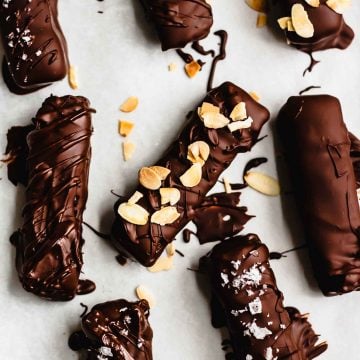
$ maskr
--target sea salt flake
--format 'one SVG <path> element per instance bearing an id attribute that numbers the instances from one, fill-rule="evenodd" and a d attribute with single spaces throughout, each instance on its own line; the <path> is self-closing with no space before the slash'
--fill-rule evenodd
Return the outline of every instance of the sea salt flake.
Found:
<path id="1" fill-rule="evenodd" d="M 262 305 L 261 301 L 259 297 L 258 297 L 253 300 L 253 301 L 248 304 L 249 310 L 252 315 L 259 314 L 262 312 Z"/>
<path id="2" fill-rule="evenodd" d="M 245 360 L 253 360 L 253 357 L 249 354 L 247 354 Z"/>
<path id="3" fill-rule="evenodd" d="M 41 52 L 43 51 L 40 50 L 36 51 L 35 55 L 38 56 L 39 56 L 43 53 Z"/>
<path id="4" fill-rule="evenodd" d="M 271 347 L 267 347 L 269 348 L 266 348 L 265 353 L 265 360 L 278 360 L 276 359 L 278 358 L 273 356 L 273 351 Z"/>
<path id="5" fill-rule="evenodd" d="M 228 274 L 224 273 L 222 273 L 220 274 L 222 281 L 223 279 L 223 283 L 221 284 L 223 287 L 229 283 L 229 281 Z"/>
<path id="6" fill-rule="evenodd" d="M 131 317 L 127 315 L 124 317 L 124 322 L 128 324 L 132 323 L 131 322 Z"/>
<path id="7" fill-rule="evenodd" d="M 235 260 L 237 261 L 231 261 L 231 263 L 235 269 L 236 270 L 238 270 L 241 264 L 241 261 L 239 260 Z"/>
<path id="8" fill-rule="evenodd" d="M 103 346 L 98 349 L 99 355 L 97 356 L 98 360 L 105 360 L 109 358 L 107 357 L 113 357 L 113 355 L 111 349 L 111 348 Z"/>
<path id="9" fill-rule="evenodd" d="M 267 335 L 271 335 L 272 333 L 270 330 L 265 327 L 259 327 L 256 323 L 256 319 L 255 321 L 254 319 L 252 323 L 247 325 L 249 332 L 257 339 L 263 340 Z"/>

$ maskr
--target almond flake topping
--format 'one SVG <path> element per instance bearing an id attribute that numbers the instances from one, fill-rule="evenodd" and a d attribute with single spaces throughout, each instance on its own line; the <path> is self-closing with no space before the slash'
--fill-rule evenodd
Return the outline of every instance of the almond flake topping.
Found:
<path id="1" fill-rule="evenodd" d="M 308 16 L 308 14 L 305 9 L 303 5 L 298 3 L 293 5 L 291 11 L 291 15 L 292 23 L 296 33 L 301 37 L 305 38 L 309 38 L 313 37 L 314 33 L 314 27 Z"/>
<path id="2" fill-rule="evenodd" d="M 197 186 L 200 182 L 202 178 L 202 165 L 199 163 L 194 163 L 180 178 L 181 183 L 186 187 L 192 187 Z"/>
<path id="3" fill-rule="evenodd" d="M 188 146 L 188 150 L 187 159 L 191 161 L 193 163 L 199 163 L 202 165 L 205 163 L 209 156 L 210 152 L 210 148 L 208 144 L 206 142 L 202 141 L 196 141 Z"/>
<path id="4" fill-rule="evenodd" d="M 327 0 L 326 3 L 326 5 L 334 11 L 339 14 L 343 14 L 351 5 L 351 0 Z"/>
<path id="5" fill-rule="evenodd" d="M 144 167 L 140 169 L 139 174 L 139 181 L 141 185 L 150 190 L 156 190 L 160 188 L 161 186 L 161 178 L 159 174 L 151 168 L 149 167 Z"/>
<path id="6" fill-rule="evenodd" d="M 180 216 L 180 214 L 177 210 L 176 207 L 171 206 L 167 206 L 153 213 L 151 217 L 151 222 L 157 224 L 161 226 L 165 226 L 166 225 L 171 224 L 177 220 Z"/>
<path id="7" fill-rule="evenodd" d="M 119 215 L 125 220 L 129 222 L 130 223 L 137 225 L 144 225 L 148 222 L 149 214 L 144 208 L 136 204 L 123 203 L 119 205 L 118 211 Z"/>
<path id="8" fill-rule="evenodd" d="M 160 188 L 161 204 L 162 205 L 168 204 L 168 203 L 172 206 L 176 204 L 177 204 L 180 199 L 181 195 L 180 191 L 176 188 Z"/>

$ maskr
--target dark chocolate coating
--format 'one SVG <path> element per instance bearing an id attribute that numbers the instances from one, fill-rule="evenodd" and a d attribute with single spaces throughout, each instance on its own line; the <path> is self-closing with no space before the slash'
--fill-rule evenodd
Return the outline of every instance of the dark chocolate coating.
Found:
<path id="1" fill-rule="evenodd" d="M 142 300 L 137 302 L 129 302 L 123 299 L 103 303 L 94 306 L 90 312 L 82 318 L 82 331 L 72 334 L 69 340 L 69 346 L 74 350 L 86 350 L 86 360 L 106 359 L 113 360 L 152 360 L 152 341 L 153 333 L 148 321 L 149 313 L 149 306 L 146 300 Z"/>
<path id="2" fill-rule="evenodd" d="M 249 234 L 244 236 L 234 237 L 215 246 L 207 256 L 201 259 L 201 265 L 207 273 L 209 277 L 214 298 L 213 305 L 217 305 L 217 313 L 213 314 L 214 318 L 213 324 L 218 326 L 227 325 L 230 334 L 236 360 L 306 360 L 315 358 L 327 349 L 326 343 L 317 345 L 318 337 L 307 320 L 306 316 L 302 316 L 296 308 L 285 308 L 283 304 L 283 295 L 277 286 L 275 277 L 269 263 L 269 251 L 256 235 Z"/>
<path id="3" fill-rule="evenodd" d="M 278 128 L 285 148 L 289 166 L 292 173 L 299 207 L 303 217 L 303 221 L 315 275 L 321 289 L 325 295 L 333 295 L 349 292 L 357 289 L 360 285 L 360 249 L 359 236 L 360 216 L 359 205 L 356 192 L 356 182 L 350 154 L 350 142 L 349 135 L 343 120 L 340 103 L 337 98 L 325 95 L 291 97 L 281 110 L 278 117 Z"/>
<path id="4" fill-rule="evenodd" d="M 112 242 L 120 251 L 123 247 L 129 252 L 142 264 L 146 266 L 152 266 L 168 244 L 173 241 L 175 236 L 194 216 L 194 211 L 203 201 L 205 196 L 215 184 L 221 174 L 231 163 L 238 153 L 248 152 L 257 141 L 260 130 L 270 116 L 268 110 L 257 102 L 246 92 L 230 82 L 226 82 L 208 93 L 202 102 L 209 102 L 219 107 L 222 114 L 229 116 L 235 105 L 242 101 L 245 102 L 248 115 L 252 117 L 253 121 L 251 128 L 241 130 L 231 133 L 227 128 L 215 129 L 206 128 L 195 111 L 178 138 L 170 147 L 167 153 L 157 164 L 171 170 L 170 174 L 163 183 L 163 187 L 176 187 L 181 192 L 181 197 L 176 207 L 180 215 L 179 219 L 169 225 L 162 226 L 149 222 L 145 225 L 139 226 L 130 223 L 121 218 L 118 213 L 118 206 L 125 200 L 119 199 L 114 207 L 115 219 L 112 230 Z M 190 166 L 191 162 L 187 158 L 188 145 L 199 140 L 206 142 L 210 147 L 210 155 L 202 169 L 202 180 L 197 186 L 190 188 L 184 187 L 179 178 Z M 137 203 L 151 214 L 160 209 L 161 205 L 159 192 L 148 190 L 139 185 L 137 189 L 145 196 Z"/>
<path id="5" fill-rule="evenodd" d="M 67 47 L 66 42 L 58 21 L 57 0 L 3 0 L 0 5 L 0 29 L 3 45 L 5 52 L 5 62 L 3 68 L 3 72 L 6 83 L 11 91 L 20 94 L 28 93 L 62 79 L 67 75 L 68 70 Z"/>
<path id="6" fill-rule="evenodd" d="M 320 0 L 320 7 L 314 7 L 307 4 L 305 0 L 273 0 L 276 4 L 272 9 L 278 18 L 291 16 L 291 9 L 294 4 L 302 4 L 307 12 L 310 20 L 314 27 L 314 35 L 310 38 L 304 38 L 296 34 L 296 31 L 285 31 L 288 42 L 293 46 L 302 51 L 309 53 L 333 48 L 344 49 L 350 45 L 354 37 L 354 32 L 344 21 L 343 15 L 337 13 L 325 4 L 327 0 Z"/>
<path id="7" fill-rule="evenodd" d="M 87 187 L 91 154 L 90 137 L 92 133 L 90 101 L 83 97 L 68 96 L 60 97 L 51 96 L 45 101 L 33 120 L 34 128 L 27 136 L 27 169 L 23 169 L 19 177 L 27 179 L 26 202 L 23 211 L 24 222 L 22 228 L 12 236 L 11 240 L 16 248 L 16 268 L 24 289 L 49 300 L 70 300 L 77 294 L 83 294 L 94 290 L 95 285 L 88 280 L 78 280 L 83 263 L 82 256 L 82 217 L 87 199 Z"/>
<path id="8" fill-rule="evenodd" d="M 200 40 L 207 36 L 213 23 L 212 10 L 210 5 L 204 0 L 140 0 L 144 8 L 148 18 L 155 26 L 159 38 L 162 45 L 162 50 L 166 50 L 174 48 L 184 48 L 188 43 Z"/>

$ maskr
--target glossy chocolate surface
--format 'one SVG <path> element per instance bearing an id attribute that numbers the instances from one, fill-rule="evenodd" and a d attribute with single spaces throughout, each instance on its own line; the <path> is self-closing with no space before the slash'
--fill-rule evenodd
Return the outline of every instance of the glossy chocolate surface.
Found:
<path id="1" fill-rule="evenodd" d="M 173 48 L 184 48 L 188 43 L 200 40 L 204 38 L 208 35 L 213 22 L 212 11 L 211 6 L 204 0 L 140 0 L 144 8 L 148 18 L 155 26 L 156 30 L 164 51 Z"/>
<path id="2" fill-rule="evenodd" d="M 67 75 L 68 69 L 67 49 L 66 42 L 58 21 L 57 0 L 3 0 L 0 4 L 0 28 L 3 46 L 5 51 L 5 58 L 3 66 L 3 72 L 5 81 L 12 92 L 20 94 L 28 93 L 62 79 Z"/>
<path id="3" fill-rule="evenodd" d="M 343 121 L 340 103 L 335 97 L 324 95 L 291 97 L 280 111 L 278 118 L 278 127 L 285 148 L 285 152 L 292 175 L 299 208 L 303 217 L 303 221 L 315 275 L 321 289 L 325 295 L 332 295 L 349 292 L 358 289 L 360 285 L 360 249 L 359 236 L 360 216 L 359 205 L 356 190 L 356 181 L 350 153 L 350 144 L 349 134 Z"/>
<path id="4" fill-rule="evenodd" d="M 232 83 L 226 82 L 208 93 L 202 102 L 208 102 L 219 107 L 222 114 L 229 116 L 235 105 L 242 101 L 246 103 L 247 114 L 254 120 L 250 128 L 239 130 L 232 133 L 227 128 L 215 129 L 206 128 L 195 111 L 178 138 L 170 147 L 168 151 L 156 165 L 162 166 L 171 170 L 170 174 L 163 183 L 163 187 L 175 187 L 180 191 L 181 197 L 176 207 L 180 215 L 179 219 L 169 225 L 162 226 L 148 222 L 144 225 L 134 225 L 121 218 L 118 213 L 118 207 L 123 200 L 118 200 L 114 207 L 115 219 L 112 230 L 112 242 L 120 251 L 124 248 L 130 253 L 142 264 L 146 266 L 152 266 L 168 244 L 173 241 L 175 236 L 194 216 L 194 212 L 202 203 L 206 195 L 215 184 L 221 174 L 231 163 L 238 153 L 243 153 L 249 151 L 256 144 L 260 130 L 270 116 L 267 109 L 258 103 L 247 93 Z M 199 140 L 206 142 L 210 148 L 210 156 L 202 168 L 202 179 L 197 186 L 190 188 L 183 186 L 179 178 L 189 167 L 191 163 L 187 158 L 188 145 Z M 140 185 L 136 188 L 145 196 L 137 202 L 151 214 L 160 209 L 161 205 L 159 192 L 146 189 Z"/>
<path id="5" fill-rule="evenodd" d="M 82 331 L 76 332 L 72 334 L 69 340 L 69 347 L 76 351 L 81 350 L 85 352 L 87 360 L 152 360 L 152 341 L 153 333 L 148 321 L 149 313 L 149 306 L 146 300 L 142 300 L 137 302 L 129 302 L 123 299 L 103 303 L 94 306 L 90 312 L 82 318 Z"/>
<path id="6" fill-rule="evenodd" d="M 26 203 L 23 209 L 24 226 L 11 237 L 11 241 L 16 248 L 16 268 L 24 289 L 49 300 L 70 300 L 77 294 L 83 294 L 94 290 L 95 284 L 88 280 L 78 280 L 83 263 L 82 256 L 82 248 L 84 241 L 82 237 L 82 216 L 86 205 L 89 168 L 91 155 L 90 138 L 92 132 L 90 104 L 86 98 L 70 96 L 59 97 L 51 96 L 45 101 L 33 120 L 34 128 L 26 127 L 30 131 L 27 136 L 27 148 L 22 147 L 21 164 L 26 158 L 26 170 L 17 164 L 13 169 L 12 176 L 14 181 L 27 182 L 26 195 Z M 22 130 L 18 135 L 26 135 Z M 20 171 L 16 177 L 14 170 Z M 9 131 L 16 131 L 18 127 Z"/>
<path id="7" fill-rule="evenodd" d="M 283 307 L 283 295 L 277 286 L 275 277 L 269 263 L 269 252 L 266 246 L 261 243 L 257 235 L 249 234 L 247 235 L 234 237 L 215 246 L 207 256 L 201 259 L 201 267 L 208 273 L 214 298 L 212 304 L 213 312 L 213 324 L 217 326 L 227 325 L 230 334 L 235 360 L 274 360 L 278 359 L 297 360 L 306 360 L 315 358 L 327 349 L 326 343 L 317 345 L 318 337 L 307 320 L 307 316 L 301 315 L 296 308 Z"/>

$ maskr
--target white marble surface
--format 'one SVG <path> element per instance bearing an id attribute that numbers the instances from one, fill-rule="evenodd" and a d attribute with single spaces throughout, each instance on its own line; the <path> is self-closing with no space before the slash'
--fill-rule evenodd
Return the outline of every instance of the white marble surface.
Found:
<path id="1" fill-rule="evenodd" d="M 93 0 L 61 0 L 60 5 L 61 22 L 68 41 L 71 63 L 78 67 L 80 89 L 74 93 L 87 96 L 97 110 L 94 120 L 93 152 L 89 188 L 89 199 L 85 216 L 86 221 L 105 232 L 109 230 L 113 218 L 112 207 L 115 200 L 109 189 L 126 194 L 134 185 L 138 168 L 157 160 L 182 126 L 186 115 L 204 95 L 209 65 L 194 80 L 189 80 L 181 70 L 181 62 L 173 51 L 162 53 L 154 36 L 149 35 L 137 0 L 107 0 L 100 2 Z M 24 190 L 20 186 L 17 190 L 6 180 L 6 168 L 0 168 L 0 238 L 0 360 L 52 360 L 77 359 L 77 355 L 67 348 L 68 334 L 79 326 L 80 302 L 91 305 L 111 299 L 122 298 L 135 299 L 134 288 L 142 283 L 152 290 L 157 300 L 157 306 L 152 310 L 150 319 L 154 332 L 154 360 L 214 360 L 225 359 L 221 347 L 221 333 L 211 327 L 208 301 L 194 273 L 186 270 L 188 266 L 196 267 L 198 259 L 213 245 L 201 246 L 195 241 L 185 245 L 178 235 L 177 247 L 185 254 L 185 258 L 175 257 L 175 268 L 168 273 L 152 274 L 135 263 L 122 268 L 114 259 L 117 252 L 85 228 L 84 269 L 85 276 L 97 282 L 97 290 L 90 295 L 79 297 L 68 303 L 49 303 L 23 291 L 18 281 L 14 266 L 14 250 L 8 240 L 10 235 L 21 223 L 20 216 Z M 346 52 L 334 50 L 316 55 L 323 62 L 303 79 L 302 72 L 308 63 L 308 57 L 280 41 L 267 29 L 255 29 L 256 15 L 245 5 L 243 0 L 213 0 L 215 20 L 214 30 L 225 28 L 229 33 L 228 57 L 226 61 L 219 64 L 214 84 L 229 80 L 250 91 L 255 90 L 261 95 L 261 102 L 269 108 L 273 118 L 287 98 L 310 85 L 322 85 L 321 92 L 336 95 L 341 99 L 345 120 L 352 131 L 360 135 L 360 64 L 360 45 L 358 36 Z M 329 343 L 329 350 L 321 359 L 336 360 L 341 359 L 358 360 L 359 306 L 359 293 L 333 298 L 324 298 L 314 284 L 305 250 L 272 264 L 280 287 L 285 295 L 285 303 L 311 313 L 310 319 L 316 329 Z M 299 233 L 291 230 L 282 210 L 281 198 L 268 198 L 247 188 L 242 194 L 242 204 L 249 207 L 249 213 L 257 216 L 247 224 L 246 232 L 257 232 L 271 250 L 285 250 L 304 241 Z M 63 95 L 72 92 L 65 81 L 26 96 L 11 95 L 0 79 L 0 147 L 3 152 L 6 144 L 5 135 L 9 126 L 27 124 L 49 93 Z M 250 154 L 238 156 L 226 174 L 230 180 L 239 181 L 245 161 L 256 156 L 267 156 L 270 160 L 261 170 L 277 177 L 271 121 L 262 131 L 269 136 L 256 146 Z M 117 120 L 122 117 L 135 121 L 136 127 L 130 139 L 136 143 L 137 149 L 133 160 L 125 164 L 122 159 L 121 140 L 117 132 Z M 137 95 L 141 104 L 135 112 L 126 116 L 118 111 L 119 104 L 129 95 Z M 360 34 L 360 4 L 355 0 L 353 9 L 346 14 L 347 22 Z M 171 62 L 179 63 L 178 72 L 169 73 L 166 66 Z M 286 212 L 296 226 L 298 220 L 291 207 Z M 211 36 L 204 44 L 216 44 L 217 38 Z"/>

